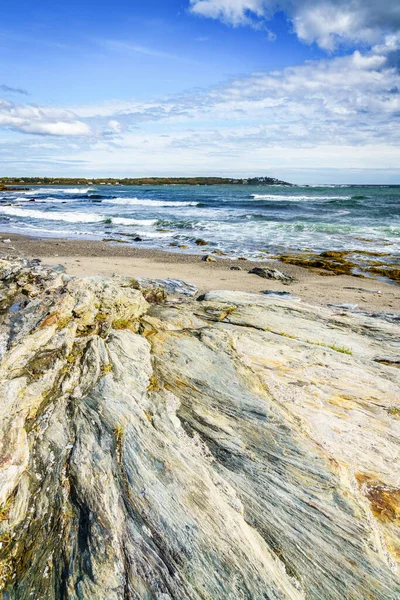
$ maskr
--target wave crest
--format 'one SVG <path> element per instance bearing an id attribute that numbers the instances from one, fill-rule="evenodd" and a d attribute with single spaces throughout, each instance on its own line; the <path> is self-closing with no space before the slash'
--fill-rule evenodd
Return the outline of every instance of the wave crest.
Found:
<path id="1" fill-rule="evenodd" d="M 281 195 L 263 194 L 252 194 L 251 197 L 257 200 L 267 200 L 284 202 L 285 201 L 289 202 L 306 201 L 331 200 L 348 200 L 352 198 L 349 196 L 294 196 L 296 195 L 288 196 Z"/>
<path id="2" fill-rule="evenodd" d="M 107 204 L 120 205 L 144 206 L 155 207 L 169 207 L 192 206 L 197 206 L 199 202 L 168 201 L 134 198 L 127 198 L 119 197 L 107 200 L 106 201 Z"/>

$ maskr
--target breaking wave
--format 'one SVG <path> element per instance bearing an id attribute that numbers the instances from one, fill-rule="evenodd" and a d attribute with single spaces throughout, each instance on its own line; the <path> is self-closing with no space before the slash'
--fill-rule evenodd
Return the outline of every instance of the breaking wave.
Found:
<path id="1" fill-rule="evenodd" d="M 106 201 L 107 204 L 120 205 L 142 206 L 157 207 L 171 207 L 192 206 L 196 206 L 199 204 L 196 202 L 168 201 L 134 198 L 125 198 L 121 197 L 119 198 L 114 198 Z"/>
<path id="2" fill-rule="evenodd" d="M 144 219 L 145 220 L 119 217 L 109 217 L 106 215 L 98 215 L 79 212 L 48 212 L 21 208 L 9 206 L 0 207 L 0 213 L 10 216 L 55 221 L 61 221 L 73 223 L 105 223 L 109 222 L 118 225 L 133 225 L 150 226 L 156 223 L 156 220 L 152 220 Z"/>
<path id="3" fill-rule="evenodd" d="M 290 202 L 308 201 L 329 200 L 348 200 L 352 198 L 349 196 L 305 196 L 295 195 L 291 196 L 283 195 L 261 194 L 252 194 L 251 197 L 257 200 L 267 200 L 283 202 L 287 201 Z"/>

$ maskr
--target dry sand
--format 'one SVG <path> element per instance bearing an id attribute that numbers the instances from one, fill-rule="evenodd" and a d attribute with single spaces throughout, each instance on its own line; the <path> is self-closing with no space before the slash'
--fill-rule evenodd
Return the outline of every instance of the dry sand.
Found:
<path id="1" fill-rule="evenodd" d="M 37 258 L 50 265 L 60 264 L 65 266 L 67 273 L 78 276 L 101 275 L 110 276 L 115 273 L 124 276 L 181 279 L 196 285 L 201 293 L 212 290 L 222 289 L 243 291 L 259 293 L 264 290 L 287 291 L 307 302 L 320 305 L 348 303 L 357 304 L 362 311 L 400 313 L 400 286 L 373 279 L 342 275 L 338 276 L 321 276 L 301 267 L 283 264 L 276 261 L 250 262 L 217 257 L 217 262 L 205 263 L 202 259 L 202 255 L 193 255 L 138 248 L 123 244 L 114 244 L 94 241 L 32 238 L 3 232 L 0 236 L 0 254 Z M 296 282 L 286 285 L 278 281 L 265 279 L 247 272 L 255 266 L 266 266 L 278 269 L 297 278 Z M 241 271 L 230 270 L 232 266 L 241 266 Z"/>

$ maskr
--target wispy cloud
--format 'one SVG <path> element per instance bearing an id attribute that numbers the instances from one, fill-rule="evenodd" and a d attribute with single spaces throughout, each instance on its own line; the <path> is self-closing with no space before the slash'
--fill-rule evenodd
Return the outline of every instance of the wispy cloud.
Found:
<path id="1" fill-rule="evenodd" d="M 174 60 L 175 61 L 196 63 L 198 62 L 186 56 L 172 53 L 159 49 L 132 43 L 125 41 L 109 39 L 104 40 L 96 40 L 99 44 L 104 46 L 109 50 L 139 54 L 162 59 Z"/>
<path id="2" fill-rule="evenodd" d="M 0 84 L 0 91 L 4 93 L 20 94 L 25 95 L 29 95 L 27 90 L 21 88 L 17 88 L 9 86 L 5 84 Z"/>
<path id="3" fill-rule="evenodd" d="M 13 42 L 26 44 L 27 43 L 32 44 L 36 46 L 41 46 L 58 50 L 65 50 L 70 51 L 72 47 L 69 43 L 64 43 L 57 40 L 46 39 L 41 36 L 36 36 L 27 34 L 24 32 L 18 32 L 2 29 L 0 29 L 1 38 Z"/>

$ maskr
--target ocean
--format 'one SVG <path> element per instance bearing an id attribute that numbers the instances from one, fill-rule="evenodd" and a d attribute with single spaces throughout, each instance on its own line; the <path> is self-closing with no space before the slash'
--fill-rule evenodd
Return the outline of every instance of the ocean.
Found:
<path id="1" fill-rule="evenodd" d="M 0 230 L 42 237 L 83 238 L 128 243 L 140 247 L 192 253 L 202 253 L 205 249 L 194 242 L 200 238 L 208 243 L 207 248 L 220 251 L 231 256 L 263 259 L 289 252 L 309 251 L 318 253 L 328 250 L 382 253 L 398 258 L 400 251 L 400 186 L 369 186 L 337 185 L 284 187 L 280 186 L 250 186 L 246 185 L 196 186 L 176 185 L 154 186 L 102 186 L 89 187 L 39 187 L 26 191 L 0 192 Z"/>

